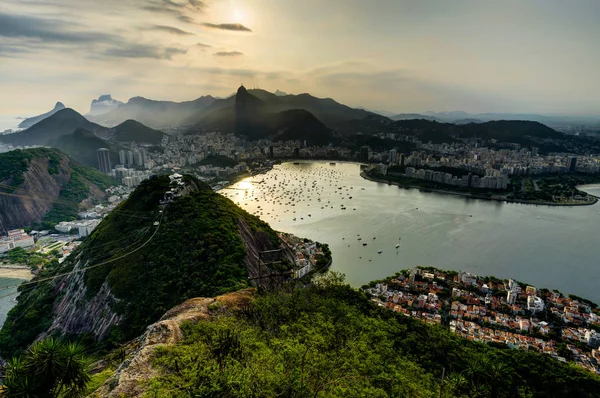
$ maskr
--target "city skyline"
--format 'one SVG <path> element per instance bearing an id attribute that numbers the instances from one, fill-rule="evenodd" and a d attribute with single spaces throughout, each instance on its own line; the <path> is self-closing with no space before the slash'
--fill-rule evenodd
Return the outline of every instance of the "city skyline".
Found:
<path id="1" fill-rule="evenodd" d="M 357 1 L 305 2 L 258 0 L 109 0 L 105 2 L 62 0 L 7 0 L 0 9 L 0 82 L 5 89 L 0 96 L 0 114 L 29 116 L 49 110 L 58 100 L 84 114 L 88 111 L 91 100 L 104 93 L 122 101 L 138 95 L 157 100 L 187 101 L 204 95 L 229 96 L 240 84 L 297 94 L 307 92 L 319 97 L 329 97 L 351 106 L 402 113 L 433 111 L 499 112 L 555 114 L 597 114 L 600 107 L 600 80 L 594 77 L 598 56 L 595 43 L 600 31 L 594 16 L 600 14 L 600 4 L 587 0 L 572 4 L 542 1 L 516 2 L 433 1 L 419 3 L 383 0 L 373 3 Z"/>

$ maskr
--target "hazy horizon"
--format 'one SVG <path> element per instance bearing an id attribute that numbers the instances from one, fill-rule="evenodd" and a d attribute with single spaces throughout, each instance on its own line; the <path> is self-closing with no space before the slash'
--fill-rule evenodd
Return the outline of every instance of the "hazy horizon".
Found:
<path id="1" fill-rule="evenodd" d="M 113 0 L 98 2 L 89 0 L 5 0 L 0 8 L 0 83 L 4 89 L 0 94 L 0 115 L 32 116 L 49 111 L 59 101 L 85 115 L 92 100 L 105 93 L 125 102 L 135 95 L 157 100 L 184 101 L 207 95 L 223 97 L 232 94 L 239 85 L 297 94 L 307 92 L 318 97 L 329 97 L 350 106 L 397 113 L 447 112 L 544 114 L 549 115 L 599 115 L 600 105 L 600 82 L 594 69 L 600 59 L 597 45 L 600 29 L 595 16 L 600 15 L 600 3 L 592 1 L 569 3 L 554 1 L 441 1 L 420 2 L 385 0 L 366 2 L 358 0 L 305 1 L 279 0 Z"/>

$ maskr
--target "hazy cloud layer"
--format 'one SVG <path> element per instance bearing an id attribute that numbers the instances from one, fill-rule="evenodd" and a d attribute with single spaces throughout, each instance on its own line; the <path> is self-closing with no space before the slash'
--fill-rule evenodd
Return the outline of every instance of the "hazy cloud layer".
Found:
<path id="1" fill-rule="evenodd" d="M 232 57 L 239 56 L 243 55 L 243 53 L 236 51 L 220 51 L 213 54 L 214 56 L 225 57 Z"/>
<path id="2" fill-rule="evenodd" d="M 225 0 L 0 0 L 0 113 L 37 114 L 58 100 L 86 112 L 92 99 L 105 92 L 124 100 L 134 96 L 179 101 L 206 95 L 229 96 L 242 83 L 272 91 L 307 92 L 322 97 L 330 97 L 349 105 L 400 112 L 448 111 L 536 113 L 600 113 L 600 81 L 597 77 L 600 1 L 561 2 L 508 0 L 500 2 L 463 0 L 445 1 L 379 0 L 373 3 L 359 0 Z"/>
<path id="3" fill-rule="evenodd" d="M 149 27 L 143 29 L 147 30 L 151 30 L 163 32 L 171 34 L 184 36 L 189 35 L 194 35 L 194 33 L 188 32 L 178 28 L 170 26 L 160 25 L 156 25 Z"/>
<path id="4" fill-rule="evenodd" d="M 252 32 L 252 30 L 245 26 L 241 24 L 237 23 L 229 23 L 219 24 L 207 23 L 203 23 L 202 25 L 209 28 L 214 29 L 226 30 L 233 31 Z"/>
<path id="5" fill-rule="evenodd" d="M 0 13 L 0 37 L 30 39 L 45 42 L 71 44 L 78 43 L 101 42 L 113 42 L 117 41 L 117 37 L 112 35 L 100 32 L 89 32 L 77 29 L 70 29 L 73 25 L 66 21 L 56 19 L 40 18 L 16 14 L 12 14 Z"/>
<path id="6" fill-rule="evenodd" d="M 133 44 L 126 47 L 110 48 L 103 53 L 108 56 L 123 58 L 139 58 L 162 59 L 170 60 L 176 55 L 180 55 L 188 53 L 186 49 L 171 47 L 159 47 L 147 45 L 137 45 Z"/>

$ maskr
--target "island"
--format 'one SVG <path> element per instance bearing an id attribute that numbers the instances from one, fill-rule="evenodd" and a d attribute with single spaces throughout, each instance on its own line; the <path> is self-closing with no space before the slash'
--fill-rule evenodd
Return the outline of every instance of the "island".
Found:
<path id="1" fill-rule="evenodd" d="M 600 373 L 600 309 L 595 302 L 573 295 L 565 295 L 558 291 L 541 288 L 511 279 L 500 279 L 493 276 L 485 277 L 462 271 L 445 271 L 431 267 L 418 267 L 410 270 L 403 270 L 385 279 L 371 282 L 361 287 L 377 305 L 412 318 L 444 326 L 453 332 L 469 340 L 490 344 L 499 348 L 507 347 L 546 354 L 562 362 L 572 362 L 595 373 Z"/>

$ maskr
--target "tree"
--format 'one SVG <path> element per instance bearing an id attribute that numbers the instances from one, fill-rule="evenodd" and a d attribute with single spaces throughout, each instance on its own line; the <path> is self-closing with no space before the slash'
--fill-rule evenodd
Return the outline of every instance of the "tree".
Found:
<path id="1" fill-rule="evenodd" d="M 78 343 L 67 343 L 51 337 L 34 343 L 22 356 L 11 358 L 5 367 L 4 392 L 7 397 L 78 397 L 83 395 L 90 380 L 88 359 L 86 359 L 84 347 Z"/>

